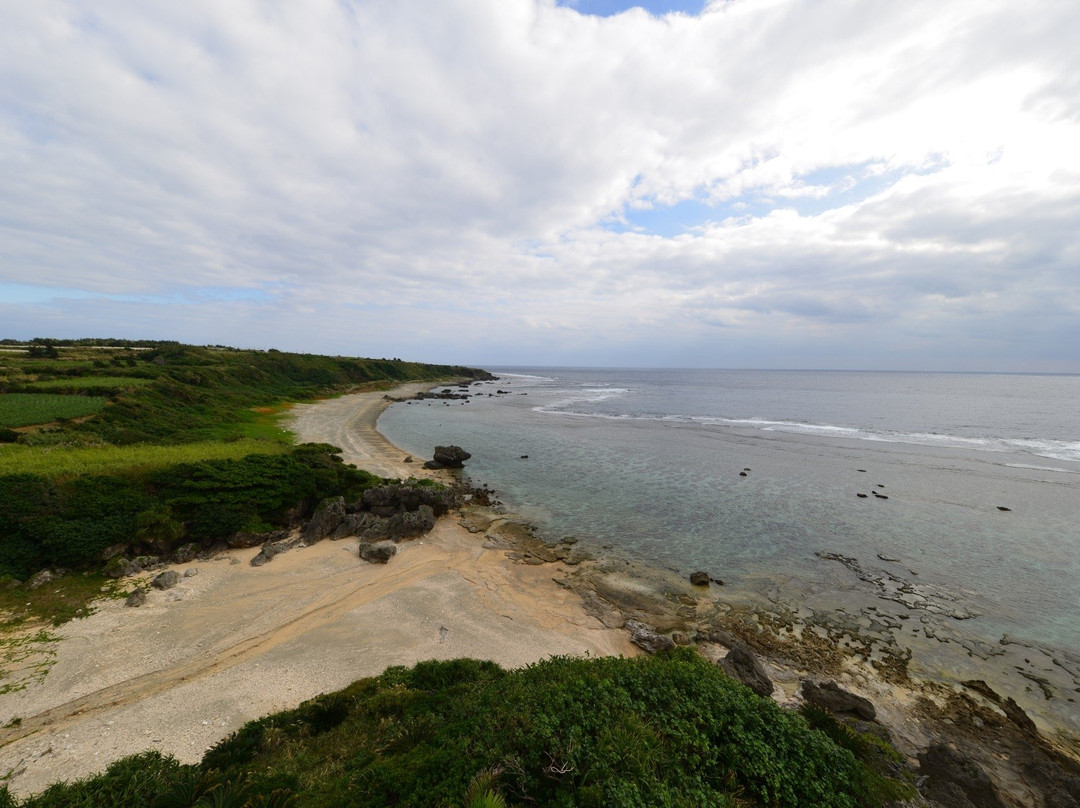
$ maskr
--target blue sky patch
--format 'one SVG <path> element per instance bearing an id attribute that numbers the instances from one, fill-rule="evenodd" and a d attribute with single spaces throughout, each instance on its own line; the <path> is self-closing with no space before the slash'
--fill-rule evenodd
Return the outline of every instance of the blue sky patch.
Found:
<path id="1" fill-rule="evenodd" d="M 644 9 L 654 16 L 659 16 L 672 12 L 680 12 L 695 16 L 701 13 L 705 5 L 705 0 L 559 0 L 558 4 L 573 8 L 583 14 L 594 16 L 613 16 L 634 7 L 639 7 Z"/>

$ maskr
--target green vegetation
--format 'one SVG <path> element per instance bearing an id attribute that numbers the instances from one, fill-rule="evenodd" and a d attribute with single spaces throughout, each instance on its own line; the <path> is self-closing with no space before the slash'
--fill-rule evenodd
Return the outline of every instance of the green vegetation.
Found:
<path id="1" fill-rule="evenodd" d="M 144 472 L 117 474 L 88 474 L 65 479 L 26 473 L 0 476 L 0 573 L 23 578 L 44 567 L 85 568 L 102 564 L 107 548 L 130 548 L 145 554 L 166 554 L 187 541 L 208 544 L 242 530 L 256 532 L 287 524 L 297 511 L 308 512 L 324 497 L 342 495 L 353 498 L 382 479 L 342 463 L 335 447 L 307 443 L 280 454 L 246 454 L 240 457 L 174 464 Z"/>
<path id="2" fill-rule="evenodd" d="M 97 413 L 105 407 L 107 401 L 105 397 L 49 394 L 10 393 L 0 395 L 0 427 L 19 427 L 50 422 L 62 419 L 70 419 L 83 417 Z"/>
<path id="3" fill-rule="evenodd" d="M 252 722 L 208 752 L 199 766 L 182 766 L 153 752 L 118 761 L 103 775 L 72 784 L 60 785 L 18 804 L 25 808 L 228 805 L 312 808 L 403 806 L 752 806 L 842 808 L 883 804 L 882 782 L 856 754 L 809 725 L 803 717 L 760 698 L 689 649 L 632 660 L 555 658 L 509 673 L 492 663 L 472 660 L 421 663 L 410 669 L 397 667 L 291 710 Z"/>
<path id="4" fill-rule="evenodd" d="M 261 531 L 296 523 L 326 496 L 355 495 L 378 478 L 345 466 L 330 446 L 294 447 L 279 422 L 290 402 L 352 390 L 388 387 L 402 381 L 484 376 L 483 372 L 461 367 L 424 365 L 393 359 L 361 359 L 189 346 L 171 342 L 36 339 L 25 345 L 6 339 L 0 362 L 0 535 L 0 574 L 23 579 L 46 566 L 95 570 L 119 546 L 126 552 L 166 555 L 182 543 L 197 542 L 206 547 L 238 530 Z M 70 395 L 46 394 L 40 390 L 65 390 Z M 39 426 L 16 433 L 9 427 Z"/>
<path id="5" fill-rule="evenodd" d="M 61 389 L 80 390 L 95 389 L 114 390 L 145 385 L 152 383 L 152 379 L 132 376 L 76 376 L 68 378 L 55 378 L 44 381 L 33 382 L 32 386 L 37 389 Z"/>
<path id="6" fill-rule="evenodd" d="M 17 445 L 0 450 L 0 476 L 29 473 L 53 479 L 60 479 L 89 474 L 140 472 L 174 464 L 193 463 L 200 460 L 237 459 L 250 454 L 273 454 L 288 451 L 286 443 L 267 440 L 246 439 L 233 441 L 203 441 L 195 443 L 162 446 L 150 444 L 87 447 L 71 446 L 39 446 Z"/>

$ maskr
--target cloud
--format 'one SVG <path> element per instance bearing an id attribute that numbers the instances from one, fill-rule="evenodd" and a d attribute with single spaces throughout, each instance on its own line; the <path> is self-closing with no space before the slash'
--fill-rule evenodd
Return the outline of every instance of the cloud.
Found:
<path id="1" fill-rule="evenodd" d="M 476 362 L 614 362 L 847 366 L 870 359 L 908 367 L 940 361 L 1017 370 L 1035 362 L 1080 370 L 1059 348 L 1080 314 L 1075 266 L 1080 219 L 1080 118 L 1075 85 L 1080 13 L 1060 3 L 916 2 L 879 6 L 738 0 L 711 3 L 698 14 L 633 11 L 600 18 L 548 0 L 324 0 L 299 4 L 194 0 L 171 8 L 122 0 L 43 0 L 10 8 L 0 39 L 0 281 L 40 290 L 9 295 L 2 319 L 15 334 L 127 335 Z M 889 356 L 859 354 L 852 344 L 889 346 Z M 1032 329 L 1038 311 L 1055 312 Z"/>

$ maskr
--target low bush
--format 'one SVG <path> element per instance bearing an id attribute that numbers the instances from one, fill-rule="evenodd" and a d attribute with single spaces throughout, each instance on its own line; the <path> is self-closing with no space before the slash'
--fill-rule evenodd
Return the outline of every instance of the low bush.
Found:
<path id="1" fill-rule="evenodd" d="M 57 801 L 66 788 L 72 801 L 24 802 L 23 808 L 65 805 L 99 806 L 190 805 L 215 788 L 232 788 L 238 806 L 286 804 L 304 808 L 423 806 L 490 805 L 596 806 L 747 806 L 841 808 L 881 805 L 883 798 L 863 762 L 799 715 L 757 696 L 690 649 L 650 657 L 586 659 L 554 658 L 508 673 L 492 663 L 473 660 L 421 663 L 413 668 L 395 668 L 284 712 L 252 722 L 210 750 L 198 767 L 182 767 L 151 755 L 122 760 L 102 776 L 68 786 L 54 786 L 45 796 Z M 119 787 L 122 776 L 132 781 L 127 793 Z M 171 801 L 187 794 L 188 802 Z"/>

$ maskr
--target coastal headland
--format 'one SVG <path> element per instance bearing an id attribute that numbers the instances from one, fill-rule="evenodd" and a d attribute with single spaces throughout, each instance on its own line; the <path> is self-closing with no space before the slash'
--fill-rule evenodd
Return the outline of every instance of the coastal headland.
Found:
<path id="1" fill-rule="evenodd" d="M 797 705 L 815 691 L 838 693 L 849 709 L 885 728 L 915 773 L 975 765 L 991 779 L 1003 805 L 1041 805 L 1080 773 L 1067 739 L 1044 737 L 1018 706 L 978 680 L 957 688 L 916 678 L 908 669 L 908 655 L 851 620 L 812 621 L 799 614 L 727 597 L 715 586 L 691 584 L 685 577 L 571 541 L 546 544 L 523 521 L 502 509 L 465 504 L 420 539 L 403 543 L 385 566 L 357 560 L 357 539 L 328 540 L 290 550 L 260 568 L 250 564 L 258 549 L 237 550 L 172 568 L 184 578 L 168 592 L 153 591 L 138 610 L 114 601 L 103 603 L 94 615 L 62 626 L 49 674 L 0 700 L 0 766 L 15 794 L 35 793 L 50 783 L 98 772 L 113 759 L 152 748 L 189 763 L 246 722 L 399 665 L 430 659 L 481 658 L 514 668 L 554 655 L 634 655 L 676 645 L 690 645 L 782 704 Z M 385 477 L 429 477 L 454 483 L 453 472 L 429 471 L 377 432 L 377 417 L 393 400 L 410 397 L 432 385 L 414 383 L 393 391 L 353 394 L 294 407 L 290 427 L 299 442 L 326 442 L 341 447 L 343 460 Z"/>

